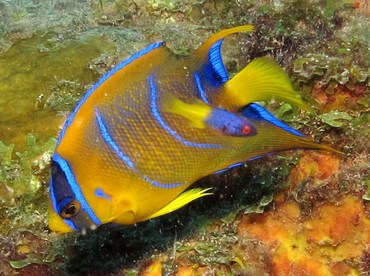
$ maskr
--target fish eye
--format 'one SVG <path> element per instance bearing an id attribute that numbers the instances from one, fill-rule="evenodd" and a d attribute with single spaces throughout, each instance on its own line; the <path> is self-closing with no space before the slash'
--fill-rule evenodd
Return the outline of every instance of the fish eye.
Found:
<path id="1" fill-rule="evenodd" d="M 247 125 L 243 125 L 245 126 L 242 126 L 241 130 L 242 134 L 247 135 L 249 135 L 252 131 L 251 127 Z"/>
<path id="2" fill-rule="evenodd" d="M 80 203 L 76 200 L 73 199 L 61 209 L 60 216 L 63 218 L 71 218 L 78 214 L 81 208 L 81 207 Z"/>

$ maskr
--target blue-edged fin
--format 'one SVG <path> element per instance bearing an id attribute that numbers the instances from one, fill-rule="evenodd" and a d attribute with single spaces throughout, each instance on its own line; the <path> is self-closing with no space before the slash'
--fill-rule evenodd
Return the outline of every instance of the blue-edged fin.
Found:
<path id="1" fill-rule="evenodd" d="M 196 75 L 200 77 L 202 85 L 214 87 L 218 87 L 220 86 L 229 80 L 229 77 L 226 69 L 223 63 L 221 53 L 221 46 L 224 38 L 232 34 L 243 32 L 250 32 L 254 30 L 254 27 L 251 25 L 245 25 L 223 30 L 213 35 L 198 48 L 191 57 L 197 64 L 195 69 Z"/>
<path id="2" fill-rule="evenodd" d="M 270 112 L 260 105 L 255 103 L 253 103 L 248 105 L 242 110 L 241 114 L 247 118 L 250 119 L 258 121 L 266 121 L 294 135 L 304 137 L 304 135 L 302 134 L 297 130 L 289 126 L 283 122 L 278 119 L 272 114 Z"/>
<path id="3" fill-rule="evenodd" d="M 197 199 L 208 195 L 212 195 L 213 194 L 209 192 L 207 192 L 213 188 L 209 188 L 203 189 L 198 188 L 194 188 L 186 191 L 181 194 L 176 198 L 161 209 L 148 217 L 145 219 L 150 219 L 167 214 L 176 210 Z"/>
<path id="4" fill-rule="evenodd" d="M 278 100 L 285 101 L 303 109 L 310 110 L 309 106 L 305 104 L 300 96 L 293 88 L 284 70 L 270 57 L 262 57 L 260 58 L 256 58 L 224 85 L 224 90 L 221 92 L 223 96 L 218 98 L 225 101 L 223 105 L 227 105 L 234 108 L 234 110 L 239 109 L 253 102 L 268 100 L 274 98 Z"/>
<path id="5" fill-rule="evenodd" d="M 256 103 L 251 103 L 242 110 L 241 114 L 251 121 L 256 127 L 258 133 L 263 134 L 259 136 L 258 144 L 253 146 L 251 144 L 251 151 L 254 146 L 255 150 L 260 149 L 265 149 L 266 154 L 280 150 L 295 149 L 310 149 L 323 150 L 341 154 L 343 153 L 325 145 L 314 143 L 311 138 L 305 136 L 298 131 L 292 128 L 276 118 L 264 108 Z M 261 156 L 261 155 L 257 155 L 251 159 L 255 159 Z"/>
<path id="6" fill-rule="evenodd" d="M 231 28 L 222 30 L 219 32 L 211 36 L 198 48 L 194 54 L 197 55 L 203 56 L 203 53 L 208 52 L 211 47 L 218 41 L 232 34 L 246 32 L 250 32 L 254 31 L 254 26 L 252 25 L 242 25 L 235 27 Z"/>

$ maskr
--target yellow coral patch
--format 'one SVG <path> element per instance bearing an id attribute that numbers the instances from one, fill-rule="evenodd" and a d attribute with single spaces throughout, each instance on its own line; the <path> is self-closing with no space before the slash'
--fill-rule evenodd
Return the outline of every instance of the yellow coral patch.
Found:
<path id="1" fill-rule="evenodd" d="M 307 238 L 310 243 L 321 248 L 322 254 L 329 256 L 334 260 L 339 261 L 359 256 L 363 252 L 365 244 L 370 244 L 370 220 L 366 218 L 363 206 L 361 200 L 353 196 L 346 196 L 342 201 L 337 204 L 326 204 L 314 212 L 312 219 L 307 220 L 304 224 L 307 231 Z"/>
<path id="2" fill-rule="evenodd" d="M 332 177 L 337 175 L 338 170 L 340 163 L 340 159 L 336 156 L 311 151 L 304 153 L 299 162 L 293 169 L 290 174 L 289 179 L 289 183 L 291 183 L 291 188 L 294 190 L 303 182 L 307 179 L 310 179 L 317 186 L 322 184 L 327 181 Z"/>
<path id="3" fill-rule="evenodd" d="M 344 262 L 361 256 L 366 247 L 370 242 L 370 220 L 366 217 L 361 199 L 348 195 L 336 204 L 332 203 L 326 203 L 313 212 L 310 218 L 303 217 L 300 211 L 300 207 L 297 202 L 287 201 L 283 202 L 280 194 L 275 208 L 261 215 L 249 215 L 244 217 L 239 225 L 239 235 L 255 239 L 267 245 L 271 250 L 273 270 L 276 275 L 332 275 L 336 272 L 345 272 L 349 275 L 358 271 Z"/>
<path id="4" fill-rule="evenodd" d="M 142 276 L 159 276 L 163 275 L 163 261 L 160 259 L 153 259 L 155 260 L 151 260 L 150 262 L 140 269 L 140 271 L 139 275 Z"/>

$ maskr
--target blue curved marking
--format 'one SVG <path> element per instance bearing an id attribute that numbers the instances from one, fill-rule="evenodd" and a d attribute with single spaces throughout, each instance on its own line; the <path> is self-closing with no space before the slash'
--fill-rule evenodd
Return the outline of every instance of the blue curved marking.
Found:
<path id="1" fill-rule="evenodd" d="M 121 160 L 123 160 L 126 165 L 132 169 L 136 169 L 134 164 L 129 157 L 122 153 L 120 149 L 113 139 L 111 135 L 110 135 L 106 126 L 97 108 L 95 106 L 95 114 L 96 118 L 99 128 L 101 134 L 104 140 L 113 150 L 118 156 Z"/>
<path id="2" fill-rule="evenodd" d="M 244 162 L 238 162 L 240 163 L 236 163 L 225 168 L 217 171 L 213 172 L 213 174 L 219 174 L 229 170 L 230 169 L 240 166 L 244 164 Z"/>
<path id="3" fill-rule="evenodd" d="M 58 213 L 57 203 L 56 200 L 54 192 L 54 186 L 53 177 L 51 177 L 50 180 L 50 186 L 49 184 L 50 190 L 50 195 L 52 196 L 50 196 L 53 208 L 56 213 Z"/>
<path id="4" fill-rule="evenodd" d="M 100 87 L 101 84 L 107 80 L 118 71 L 120 70 L 134 61 L 155 49 L 156 49 L 164 45 L 164 42 L 158 42 L 150 45 L 136 53 L 127 59 L 121 62 L 108 72 L 96 83 L 91 87 L 77 104 L 74 110 L 69 116 L 60 134 L 56 145 L 58 146 L 61 140 L 64 136 L 67 128 L 69 127 L 73 120 L 77 112 L 80 108 L 95 90 Z"/>
<path id="5" fill-rule="evenodd" d="M 108 145 L 123 162 L 131 169 L 141 177 L 147 182 L 154 186 L 161 188 L 173 188 L 178 187 L 185 184 L 186 183 L 179 183 L 163 184 L 153 180 L 142 174 L 137 170 L 135 166 L 133 161 L 125 154 L 123 153 L 110 134 L 107 127 L 104 122 L 102 117 L 99 112 L 97 108 L 95 106 L 95 114 L 99 129 L 104 141 L 108 144 Z"/>
<path id="6" fill-rule="evenodd" d="M 96 225 L 100 225 L 101 223 L 87 202 L 80 188 L 70 167 L 67 161 L 60 156 L 59 154 L 55 152 L 52 158 L 54 162 L 58 163 L 65 175 L 68 183 L 73 193 L 75 198 L 79 201 L 83 210 L 88 214 L 90 218 Z M 68 224 L 70 226 L 71 226 L 69 222 Z"/>
<path id="7" fill-rule="evenodd" d="M 202 86 L 200 77 L 198 72 L 195 72 L 194 74 L 194 78 L 199 94 L 199 95 L 203 102 L 207 103 L 208 105 L 209 103 L 209 102 L 206 96 L 203 86 Z"/>
<path id="8" fill-rule="evenodd" d="M 94 194 L 94 195 L 98 197 L 107 199 L 108 200 L 112 200 L 112 197 L 105 193 L 103 189 L 99 187 L 95 189 Z"/>
<path id="9" fill-rule="evenodd" d="M 223 63 L 221 53 L 221 47 L 223 40 L 222 38 L 216 42 L 212 46 L 209 50 L 208 54 L 208 58 L 206 62 L 202 65 L 201 70 L 202 75 L 207 83 L 214 87 L 218 87 L 229 80 L 228 74 L 226 69 Z"/>
<path id="10" fill-rule="evenodd" d="M 166 123 L 161 116 L 158 109 L 157 102 L 157 93 L 154 81 L 154 75 L 152 74 L 149 78 L 150 94 L 151 106 L 151 110 L 153 115 L 156 120 L 162 127 L 164 129 L 172 136 L 183 144 L 187 146 L 193 147 L 204 148 L 222 148 L 222 146 L 217 144 L 207 144 L 192 142 L 186 140 L 182 137 L 177 134 L 175 130 L 171 129 Z"/>
<path id="11" fill-rule="evenodd" d="M 173 188 L 181 186 L 187 183 L 183 182 L 185 183 L 177 183 L 167 184 L 163 184 L 159 182 L 153 180 L 145 176 L 141 175 L 142 178 L 147 182 L 154 186 L 161 188 Z"/>
<path id="12" fill-rule="evenodd" d="M 271 155 L 277 153 L 274 151 L 272 152 L 270 152 L 265 154 L 252 157 L 247 160 L 248 161 L 253 161 L 266 156 Z"/>
<path id="13" fill-rule="evenodd" d="M 279 120 L 273 115 L 271 113 L 261 106 L 255 103 L 251 103 L 244 108 L 241 113 L 247 118 L 250 118 L 258 121 L 263 120 L 267 121 L 272 124 L 288 132 L 297 136 L 303 137 L 305 136 L 298 131 Z"/>

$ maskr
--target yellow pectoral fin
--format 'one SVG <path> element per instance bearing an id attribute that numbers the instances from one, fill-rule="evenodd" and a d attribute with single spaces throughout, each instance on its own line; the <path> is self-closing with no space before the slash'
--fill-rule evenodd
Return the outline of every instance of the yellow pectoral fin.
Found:
<path id="1" fill-rule="evenodd" d="M 196 189 L 191 189 L 186 191 L 181 194 L 176 198 L 161 209 L 148 217 L 145 219 L 149 219 L 164 215 L 168 213 L 172 212 L 180 208 L 194 200 L 204 196 L 211 195 L 213 194 L 208 192 L 211 188 L 202 189 L 198 188 L 194 188 Z"/>
<path id="2" fill-rule="evenodd" d="M 162 102 L 162 108 L 164 111 L 179 115 L 189 120 L 192 126 L 198 128 L 205 128 L 205 121 L 213 109 L 205 103 L 199 100 L 193 103 L 186 103 L 172 95 L 166 95 Z"/>
<path id="3" fill-rule="evenodd" d="M 252 102 L 268 100 L 274 98 L 285 101 L 306 110 L 311 110 L 302 100 L 300 96 L 293 88 L 289 80 L 287 75 L 281 67 L 271 57 L 260 57 L 262 58 L 257 58 L 250 63 L 241 71 L 225 84 L 225 90 L 223 91 L 226 102 L 237 108 L 241 108 Z"/>

